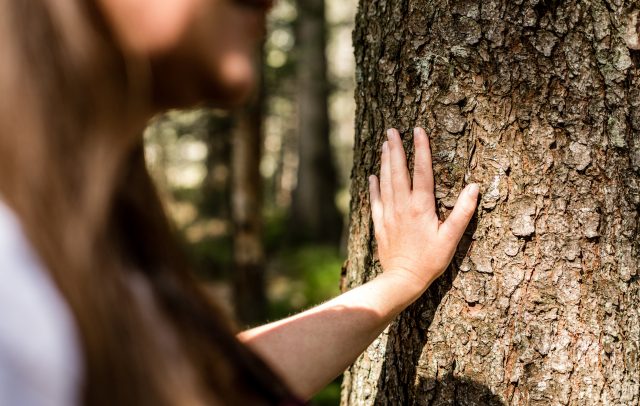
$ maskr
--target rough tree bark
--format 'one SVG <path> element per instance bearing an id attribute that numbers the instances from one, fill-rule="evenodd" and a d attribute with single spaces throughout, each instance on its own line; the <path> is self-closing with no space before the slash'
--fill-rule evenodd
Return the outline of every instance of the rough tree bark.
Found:
<path id="1" fill-rule="evenodd" d="M 335 202 L 335 196 L 338 186 L 336 172 L 333 161 L 329 137 L 330 125 L 328 107 L 329 84 L 327 74 L 325 50 L 326 46 L 325 0 L 298 0 L 298 17 L 296 29 L 297 55 L 297 74 L 298 92 L 297 96 L 298 114 L 298 142 L 299 160 L 297 185 L 293 193 L 291 231 L 293 237 L 299 241 L 338 243 L 340 239 L 343 221 Z"/>
<path id="2" fill-rule="evenodd" d="M 477 213 L 449 269 L 420 300 L 404 312 L 347 371 L 343 382 L 342 405 L 396 404 L 400 405 L 483 404 L 544 405 L 639 404 L 640 376 L 638 353 L 640 334 L 638 274 L 640 179 L 640 56 L 632 48 L 636 46 L 633 2 L 618 0 L 603 1 L 473 0 L 361 0 L 354 33 L 357 67 L 355 164 L 352 177 L 349 259 L 344 271 L 347 288 L 360 284 L 379 273 L 367 191 L 367 175 L 378 172 L 381 145 L 386 127 L 399 127 L 410 150 L 412 126 L 423 125 L 432 138 L 438 207 L 443 219 L 465 183 L 479 182 L 482 193 Z"/>

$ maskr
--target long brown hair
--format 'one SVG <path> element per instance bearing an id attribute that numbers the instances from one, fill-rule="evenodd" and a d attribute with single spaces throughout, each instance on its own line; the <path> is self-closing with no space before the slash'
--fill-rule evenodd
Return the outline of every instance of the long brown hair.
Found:
<path id="1" fill-rule="evenodd" d="M 169 405 L 196 398 L 205 403 L 240 404 L 276 404 L 289 397 L 289 391 L 261 360 L 238 342 L 231 326 L 193 281 L 145 167 L 141 136 L 131 136 L 135 117 L 150 107 L 146 62 L 127 57 L 117 46 L 93 0 L 0 0 L 0 197 L 19 216 L 26 233 L 74 313 L 83 347 L 85 379 L 82 396 L 86 405 Z M 176 371 L 146 313 L 131 290 L 132 280 L 142 280 L 148 287 L 161 319 L 172 333 L 188 368 Z M 190 375 L 191 387 L 179 384 L 184 374 Z"/>

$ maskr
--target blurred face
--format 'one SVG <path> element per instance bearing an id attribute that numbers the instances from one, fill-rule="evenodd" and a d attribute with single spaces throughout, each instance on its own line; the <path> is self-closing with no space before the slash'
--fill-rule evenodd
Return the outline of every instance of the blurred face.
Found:
<path id="1" fill-rule="evenodd" d="M 244 101 L 254 88 L 256 80 L 256 57 L 264 35 L 266 13 L 272 0 L 100 0 L 103 9 L 120 43 L 127 53 L 147 58 L 151 61 L 154 97 L 158 108 L 181 107 L 204 101 L 222 107 L 234 106 Z"/>

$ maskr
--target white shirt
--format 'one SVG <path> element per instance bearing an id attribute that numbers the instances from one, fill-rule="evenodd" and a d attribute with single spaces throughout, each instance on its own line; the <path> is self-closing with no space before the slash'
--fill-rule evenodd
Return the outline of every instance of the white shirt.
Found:
<path id="1" fill-rule="evenodd" d="M 49 275 L 44 269 L 27 239 L 14 213 L 0 200 L 0 406 L 74 406 L 79 404 L 82 373 L 82 357 L 78 334 L 70 309 Z"/>

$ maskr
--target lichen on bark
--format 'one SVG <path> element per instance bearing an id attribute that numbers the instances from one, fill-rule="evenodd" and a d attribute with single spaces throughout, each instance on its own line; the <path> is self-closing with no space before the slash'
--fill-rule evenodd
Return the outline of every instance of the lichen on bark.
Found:
<path id="1" fill-rule="evenodd" d="M 638 7 L 628 1 L 480 0 L 360 0 L 354 35 L 357 70 L 357 110 L 348 261 L 345 271 L 346 288 L 363 283 L 380 272 L 367 195 L 367 176 L 379 170 L 380 149 L 386 127 L 400 128 L 411 160 L 411 129 L 420 124 L 431 134 L 439 214 L 445 219 L 462 187 L 471 181 L 482 184 L 478 211 L 448 271 L 374 342 L 345 374 L 342 396 L 343 405 L 399 404 L 403 405 L 482 404 L 538 405 L 639 404 L 640 380 L 638 353 L 640 336 L 638 260 L 638 210 L 640 201 L 640 59 L 633 36 Z"/>

